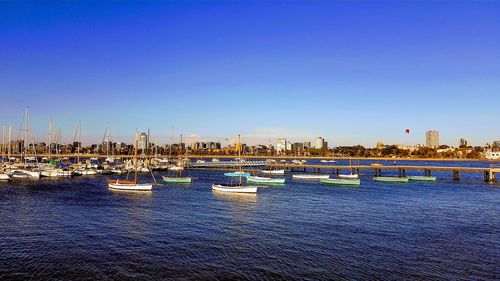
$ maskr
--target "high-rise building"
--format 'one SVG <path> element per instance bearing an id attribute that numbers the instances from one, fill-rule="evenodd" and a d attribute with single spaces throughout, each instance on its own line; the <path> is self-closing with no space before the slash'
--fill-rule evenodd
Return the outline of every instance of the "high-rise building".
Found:
<path id="1" fill-rule="evenodd" d="M 309 141 L 304 141 L 303 143 L 303 147 L 304 149 L 308 149 L 311 148 L 311 142 Z"/>
<path id="2" fill-rule="evenodd" d="M 315 149 L 319 149 L 326 148 L 326 143 L 323 137 L 317 137 L 315 141 Z"/>
<path id="3" fill-rule="evenodd" d="M 146 133 L 142 133 L 139 135 L 138 142 L 138 149 L 144 151 L 148 148 L 149 144 L 148 141 L 148 135 Z"/>
<path id="4" fill-rule="evenodd" d="M 462 138 L 463 139 L 460 139 L 459 143 L 459 147 L 466 147 L 468 146 L 468 142 L 467 140 Z"/>
<path id="5" fill-rule="evenodd" d="M 439 147 L 439 132 L 437 131 L 431 130 L 426 132 L 426 146 L 429 147 L 435 148 Z"/>
<path id="6" fill-rule="evenodd" d="M 278 153 L 293 149 L 292 148 L 292 143 L 283 138 L 277 140 L 276 149 Z"/>

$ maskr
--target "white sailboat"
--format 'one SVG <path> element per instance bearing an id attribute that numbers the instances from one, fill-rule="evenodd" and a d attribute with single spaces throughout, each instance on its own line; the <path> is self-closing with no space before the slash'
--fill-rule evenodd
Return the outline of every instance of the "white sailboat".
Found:
<path id="1" fill-rule="evenodd" d="M 115 179 L 117 180 L 109 180 L 108 182 L 108 186 L 110 189 L 130 191 L 151 191 L 152 189 L 152 183 L 144 183 L 142 184 L 137 182 L 137 173 L 138 169 L 137 164 L 138 163 L 137 154 L 138 140 L 137 133 L 137 131 L 135 135 L 134 154 L 134 181 L 121 180 Z"/>
<path id="2" fill-rule="evenodd" d="M 231 184 L 226 184 L 216 183 L 212 184 L 212 189 L 216 191 L 222 192 L 235 193 L 256 193 L 257 191 L 257 186 L 248 186 L 243 185 L 242 179 L 242 175 L 243 173 L 242 168 L 241 161 L 238 161 L 239 165 L 239 182 L 235 184 L 229 183 Z M 238 152 L 238 158 L 241 159 L 241 152 L 242 148 L 241 146 L 240 135 L 238 135 L 238 142 L 237 146 Z"/>
<path id="3" fill-rule="evenodd" d="M 23 145 L 21 153 L 21 160 L 23 161 L 24 158 L 24 167 L 23 169 L 19 169 L 11 170 L 11 174 L 12 178 L 40 178 L 40 172 L 31 170 L 28 170 L 27 165 L 27 148 L 26 143 L 28 142 L 30 129 L 29 126 L 29 116 L 28 109 L 26 106 L 25 111 L 25 113 L 23 122 L 25 126 L 22 136 Z M 32 146 L 34 150 L 35 149 L 34 140 Z M 35 160 L 36 162 L 36 158 L 35 156 Z"/>

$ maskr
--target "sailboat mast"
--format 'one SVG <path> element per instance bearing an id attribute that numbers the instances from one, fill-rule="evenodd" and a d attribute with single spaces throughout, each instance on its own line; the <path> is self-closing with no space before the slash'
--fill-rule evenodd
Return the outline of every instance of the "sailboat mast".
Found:
<path id="1" fill-rule="evenodd" d="M 49 119 L 48 126 L 48 149 L 47 153 L 48 155 L 48 159 L 51 160 L 51 139 L 52 135 L 51 137 L 52 131 L 52 123 L 51 119 Z"/>
<path id="2" fill-rule="evenodd" d="M 184 167 L 183 156 L 182 158 L 183 154 L 183 141 L 182 134 L 180 134 L 180 148 L 181 150 L 179 156 L 179 163 L 181 167 Z M 179 169 L 178 173 L 180 177 L 182 173 L 182 169 Z"/>
<path id="3" fill-rule="evenodd" d="M 80 161 L 80 157 L 81 141 L 81 120 L 79 120 L 78 126 L 77 131 L 78 129 L 78 135 L 77 152 L 77 162 L 79 165 Z"/>
<path id="4" fill-rule="evenodd" d="M 172 125 L 170 132 L 170 138 L 169 153 L 169 161 L 170 161 L 172 149 L 173 139 L 174 128 Z"/>
<path id="5" fill-rule="evenodd" d="M 5 154 L 5 125 L 3 125 L 2 128 L 2 163 L 4 162 Z"/>
<path id="6" fill-rule="evenodd" d="M 137 161 L 137 156 L 138 136 L 137 132 L 136 130 L 135 136 L 134 153 L 134 183 L 137 184 Z"/>
<path id="7" fill-rule="evenodd" d="M 9 125 L 8 134 L 8 159 L 9 157 L 8 161 L 10 164 L 11 152 L 11 137 L 12 127 L 13 126 Z"/>
<path id="8" fill-rule="evenodd" d="M 241 146 L 240 135 L 238 135 L 238 153 L 239 169 L 239 180 L 240 186 L 242 183 L 242 169 L 241 160 L 242 162 L 241 155 Z"/>

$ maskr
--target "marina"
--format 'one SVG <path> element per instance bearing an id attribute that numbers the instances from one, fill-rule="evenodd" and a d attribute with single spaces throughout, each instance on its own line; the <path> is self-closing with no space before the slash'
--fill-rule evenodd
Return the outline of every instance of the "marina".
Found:
<path id="1" fill-rule="evenodd" d="M 495 215 L 500 197 L 499 188 L 476 179 L 473 174 L 464 174 L 460 183 L 440 178 L 435 182 L 410 182 L 403 184 L 374 183 L 370 175 L 361 175 L 361 186 L 324 185 L 317 181 L 292 181 L 289 171 L 284 174 L 287 179 L 285 186 L 252 187 L 233 193 L 218 191 L 213 182 L 227 182 L 221 171 L 210 169 L 192 170 L 193 183 L 186 185 L 166 183 L 152 187 L 152 191 L 124 191 L 108 189 L 108 180 L 116 180 L 116 175 L 79 176 L 58 178 L 21 179 L 0 183 L 0 249 L 0 276 L 4 279 L 19 278 L 30 280 L 70 278 L 75 271 L 80 272 L 79 279 L 101 279 L 108 275 L 137 278 L 136 270 L 143 279 L 184 278 L 188 266 L 192 278 L 210 279 L 220 276 L 235 276 L 232 267 L 210 267 L 213 262 L 225 263 L 229 257 L 233 264 L 247 269 L 238 272 L 238 277 L 251 279 L 255 275 L 296 279 L 341 279 L 346 275 L 385 280 L 389 271 L 391 278 L 402 280 L 433 279 L 460 279 L 495 280 L 497 252 L 490 250 L 495 248 L 499 218 Z M 139 183 L 151 180 L 149 173 L 138 173 Z M 440 259 L 440 266 L 426 267 L 427 262 Z M 402 267 L 415 268 L 415 272 L 393 269 Z M 157 179 L 168 171 L 153 171 Z M 304 236 L 308 242 L 307 251 L 297 251 L 304 247 Z M 470 271 L 466 267 L 472 262 L 478 270 Z M 419 258 L 415 259 L 414 247 L 419 247 Z M 363 259 L 364 255 L 377 258 Z M 401 243 L 394 243 L 395 236 Z M 129 271 L 132 263 L 135 270 Z M 273 260 L 267 255 L 272 252 Z M 436 240 L 427 237 L 441 237 Z"/>

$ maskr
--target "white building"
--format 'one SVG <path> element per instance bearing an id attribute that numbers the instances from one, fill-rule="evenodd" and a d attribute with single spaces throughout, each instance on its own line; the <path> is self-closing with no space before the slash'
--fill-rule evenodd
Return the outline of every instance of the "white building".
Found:
<path id="1" fill-rule="evenodd" d="M 500 159 L 500 151 L 486 150 L 485 155 L 486 159 L 491 160 L 495 160 Z"/>
<path id="2" fill-rule="evenodd" d="M 282 153 L 288 150 L 291 150 L 292 148 L 292 143 L 283 138 L 277 140 L 276 149 L 278 153 Z"/>
<path id="3" fill-rule="evenodd" d="M 327 144 L 324 139 L 323 137 L 317 137 L 315 141 L 315 149 L 319 149 L 326 148 Z"/>

